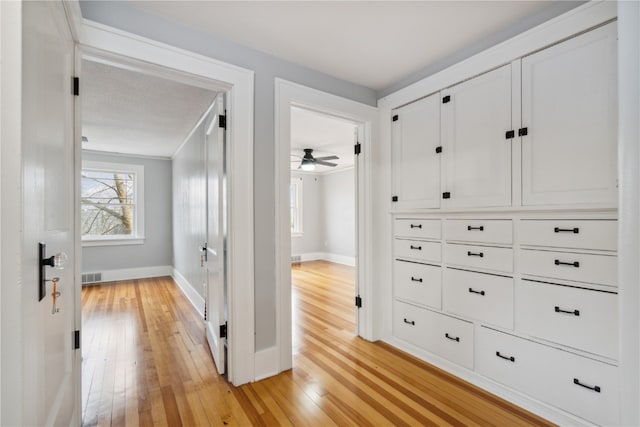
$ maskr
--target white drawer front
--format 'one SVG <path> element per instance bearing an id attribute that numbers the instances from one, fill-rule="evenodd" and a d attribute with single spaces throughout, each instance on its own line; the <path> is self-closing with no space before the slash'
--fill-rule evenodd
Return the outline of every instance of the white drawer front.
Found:
<path id="1" fill-rule="evenodd" d="M 441 262 L 441 243 L 420 241 L 401 239 L 394 239 L 394 254 L 395 258 L 405 259 L 430 262 Z"/>
<path id="2" fill-rule="evenodd" d="M 618 375 L 616 367 L 497 331 L 481 327 L 477 331 L 475 363 L 476 371 L 497 381 L 592 422 L 603 425 L 619 425 L 619 412 Z M 598 391 L 581 386 L 598 387 Z"/>
<path id="3" fill-rule="evenodd" d="M 449 241 L 455 241 L 502 244 L 512 244 L 513 238 L 513 229 L 511 220 L 447 220 L 445 223 L 445 239 Z"/>
<path id="4" fill-rule="evenodd" d="M 438 219 L 418 219 L 396 218 L 394 228 L 395 236 L 400 237 L 434 239 L 438 240 L 441 239 L 441 221 Z"/>
<path id="5" fill-rule="evenodd" d="M 443 307 L 445 311 L 476 319 L 505 328 L 513 329 L 514 321 L 514 311 L 513 307 L 514 295 L 514 286 L 512 278 L 446 268 L 443 289 Z"/>
<path id="6" fill-rule="evenodd" d="M 432 315 L 428 338 L 427 349 L 431 352 L 469 369 L 473 369 L 473 358 L 474 340 L 473 323 L 436 313 L 431 312 Z"/>
<path id="7" fill-rule="evenodd" d="M 565 248 L 604 250 L 617 251 L 617 221 L 613 220 L 522 220 L 519 225 L 520 241 L 521 245 L 543 246 Z"/>
<path id="8" fill-rule="evenodd" d="M 516 296 L 516 329 L 529 335 L 611 358 L 617 360 L 618 334 L 618 326 L 617 294 L 521 280 L 517 283 Z"/>
<path id="9" fill-rule="evenodd" d="M 403 261 L 394 261 L 394 287 L 395 297 L 419 304 L 441 309 L 441 299 L 442 267 Z"/>
<path id="10" fill-rule="evenodd" d="M 427 348 L 427 339 L 426 335 L 431 322 L 430 321 L 429 311 L 407 304 L 398 301 L 394 301 L 393 310 L 393 322 L 392 324 L 394 336 L 422 348 Z"/>
<path id="11" fill-rule="evenodd" d="M 446 261 L 448 265 L 485 269 L 509 273 L 513 272 L 513 250 L 510 248 L 501 248 L 482 246 L 476 246 L 457 244 L 445 244 Z"/>
<path id="12" fill-rule="evenodd" d="M 569 253 L 523 249 L 520 252 L 520 270 L 523 274 L 562 279 L 571 281 L 600 284 L 610 286 L 617 286 L 617 260 L 616 256 Z"/>

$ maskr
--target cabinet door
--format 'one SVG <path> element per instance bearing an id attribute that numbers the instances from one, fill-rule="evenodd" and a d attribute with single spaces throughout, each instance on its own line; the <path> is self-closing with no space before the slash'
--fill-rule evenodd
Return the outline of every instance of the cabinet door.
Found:
<path id="1" fill-rule="evenodd" d="M 440 144 L 440 97 L 438 93 L 394 111 L 394 119 L 392 123 L 393 155 L 392 167 L 393 181 L 393 196 L 397 196 L 398 200 L 393 204 L 393 208 L 438 208 L 440 204 L 440 154 L 435 151 Z"/>
<path id="2" fill-rule="evenodd" d="M 511 78 L 511 65 L 506 65 L 500 68 L 455 86 L 442 93 L 451 98 L 442 105 L 443 158 L 445 171 L 445 191 L 451 194 L 446 203 L 448 207 L 468 207 L 507 206 L 511 204 L 511 148 L 512 139 L 506 139 L 505 134 L 512 129 Z"/>
<path id="3" fill-rule="evenodd" d="M 617 138 L 616 61 L 616 25 L 612 23 L 526 57 L 522 61 L 522 125 L 527 128 L 528 134 L 522 138 L 522 196 L 524 205 L 547 205 L 592 203 L 616 205 L 616 142 Z"/>

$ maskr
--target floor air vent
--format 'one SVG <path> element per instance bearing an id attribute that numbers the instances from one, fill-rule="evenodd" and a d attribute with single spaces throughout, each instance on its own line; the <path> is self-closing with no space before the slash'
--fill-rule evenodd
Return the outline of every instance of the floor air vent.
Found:
<path id="1" fill-rule="evenodd" d="M 96 273 L 83 273 L 82 276 L 82 284 L 86 284 L 97 283 L 102 281 L 102 273 L 98 272 Z"/>
<path id="2" fill-rule="evenodd" d="M 291 258 L 291 263 L 293 264 L 300 263 L 301 261 L 301 256 L 299 255 L 292 255 Z"/>

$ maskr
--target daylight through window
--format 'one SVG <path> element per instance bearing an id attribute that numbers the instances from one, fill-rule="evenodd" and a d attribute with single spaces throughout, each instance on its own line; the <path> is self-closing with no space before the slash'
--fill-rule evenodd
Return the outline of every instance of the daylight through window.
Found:
<path id="1" fill-rule="evenodd" d="M 291 234 L 301 234 L 302 232 L 302 181 L 298 179 L 295 181 L 290 183 L 290 196 L 291 210 L 290 214 L 291 220 Z"/>

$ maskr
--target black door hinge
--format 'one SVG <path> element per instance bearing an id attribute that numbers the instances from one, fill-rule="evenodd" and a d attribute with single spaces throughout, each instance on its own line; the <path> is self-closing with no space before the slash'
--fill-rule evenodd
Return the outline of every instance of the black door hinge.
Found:
<path id="1" fill-rule="evenodd" d="M 398 196 L 392 196 L 392 202 L 397 202 L 398 200 Z"/>
<path id="2" fill-rule="evenodd" d="M 443 192 L 442 195 L 443 199 L 449 199 L 451 196 L 450 192 Z"/>
<path id="3" fill-rule="evenodd" d="M 73 77 L 73 95 L 75 96 L 79 96 L 79 77 Z"/>
<path id="4" fill-rule="evenodd" d="M 362 306 L 362 300 L 360 296 L 359 295 L 355 297 L 355 305 L 357 308 L 361 308 Z"/>
<path id="5" fill-rule="evenodd" d="M 515 132 L 514 130 L 510 130 L 505 133 L 505 139 L 513 139 L 515 136 Z"/>
<path id="6" fill-rule="evenodd" d="M 440 153 L 442 153 L 442 146 L 438 146 L 437 148 L 436 146 L 435 152 L 439 154 Z"/>
<path id="7" fill-rule="evenodd" d="M 451 99 L 450 96 L 451 95 L 447 95 L 442 98 L 442 103 L 444 104 L 449 103 Z"/>
<path id="8" fill-rule="evenodd" d="M 354 154 L 357 155 L 361 154 L 361 145 L 360 143 L 356 143 L 354 147 Z"/>
<path id="9" fill-rule="evenodd" d="M 73 349 L 80 349 L 80 332 L 79 330 L 75 330 L 73 333 Z"/>
<path id="10" fill-rule="evenodd" d="M 226 115 L 219 115 L 219 127 L 222 128 L 226 130 L 227 126 L 227 124 Z"/>
<path id="11" fill-rule="evenodd" d="M 528 128 L 526 127 L 522 128 L 521 127 L 518 131 L 518 136 L 524 136 L 528 135 Z"/>
<path id="12" fill-rule="evenodd" d="M 392 116 L 392 121 L 394 121 L 394 122 L 398 120 L 399 118 L 399 117 L 397 114 Z"/>
<path id="13" fill-rule="evenodd" d="M 225 324 L 220 325 L 220 338 L 226 338 L 227 336 L 227 322 L 225 322 Z"/>

